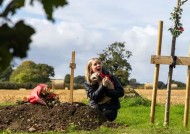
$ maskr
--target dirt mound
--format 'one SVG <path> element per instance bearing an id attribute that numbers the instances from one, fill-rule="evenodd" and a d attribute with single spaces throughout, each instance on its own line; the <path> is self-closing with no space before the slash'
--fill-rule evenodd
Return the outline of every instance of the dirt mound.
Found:
<path id="1" fill-rule="evenodd" d="M 103 124 L 108 127 L 111 126 L 112 128 L 114 123 L 109 124 L 111 123 L 106 124 L 106 120 L 104 116 L 101 114 L 99 110 L 94 109 L 89 106 L 82 103 L 76 102 L 72 103 L 74 104 L 66 103 L 62 103 L 58 105 L 53 107 L 49 107 L 40 105 L 35 105 L 28 103 L 18 105 L 10 106 L 1 106 L 0 109 L 0 130 L 2 130 L 9 129 L 13 131 L 34 132 L 57 131 L 64 131 L 70 126 L 75 127 L 75 129 L 80 130 L 93 130 L 99 127 Z"/>

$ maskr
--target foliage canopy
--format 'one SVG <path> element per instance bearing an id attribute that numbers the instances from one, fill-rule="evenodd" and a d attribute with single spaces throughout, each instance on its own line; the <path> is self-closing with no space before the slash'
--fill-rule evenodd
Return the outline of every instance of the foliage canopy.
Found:
<path id="1" fill-rule="evenodd" d="M 30 26 L 25 24 L 23 20 L 18 20 L 18 22 L 12 22 L 11 17 L 15 15 L 17 10 L 25 6 L 25 5 L 27 1 L 23 0 L 11 0 L 7 2 L 7 0 L 0 0 L 1 11 L 0 12 L 0 21 L 1 19 L 0 28 L 0 43 L 1 41 L 0 50 L 0 73 L 4 70 L 9 66 L 11 62 L 14 57 L 23 58 L 27 56 L 27 52 L 29 49 L 29 44 L 32 42 L 31 37 L 35 32 L 34 28 Z M 29 0 L 31 6 L 33 6 L 34 2 L 38 2 L 42 5 L 48 20 L 54 22 L 53 13 L 55 9 L 67 5 L 67 1 L 65 0 Z"/>
<path id="2" fill-rule="evenodd" d="M 5 81 L 9 81 L 10 76 L 13 70 L 13 69 L 10 65 L 9 67 L 4 70 L 4 71 L 0 73 L 0 82 L 3 81 L 1 82 Z"/>
<path id="3" fill-rule="evenodd" d="M 98 54 L 99 56 L 99 58 L 102 62 L 104 67 L 109 70 L 111 74 L 115 75 L 120 81 L 122 85 L 126 85 L 128 83 L 128 79 L 130 75 L 130 71 L 132 70 L 130 63 L 129 64 L 128 60 L 132 55 L 132 53 L 131 52 L 126 50 L 125 47 L 125 43 L 119 42 L 115 42 L 107 47 L 102 53 Z"/>
<path id="4" fill-rule="evenodd" d="M 40 83 L 45 83 L 50 81 L 50 77 L 53 77 L 54 75 L 54 69 L 53 67 L 46 64 L 37 64 L 32 61 L 26 61 L 24 62 L 20 65 L 13 71 L 10 77 L 10 82 L 27 83 L 27 82 Z"/>

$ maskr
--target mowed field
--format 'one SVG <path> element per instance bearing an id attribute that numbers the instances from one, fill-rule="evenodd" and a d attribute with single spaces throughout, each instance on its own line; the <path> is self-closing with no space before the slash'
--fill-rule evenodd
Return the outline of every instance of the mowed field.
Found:
<path id="1" fill-rule="evenodd" d="M 5 90 L 1 89 L 0 92 L 0 103 L 5 102 L 16 102 L 16 100 L 21 100 L 29 95 L 31 90 Z M 171 90 L 171 104 L 184 104 L 185 100 L 186 92 L 185 90 Z M 76 89 L 78 90 L 73 90 L 73 101 L 76 102 L 80 102 L 87 98 L 86 93 L 87 92 L 83 89 Z M 59 94 L 60 101 L 63 102 L 68 102 L 70 98 L 70 90 L 57 90 L 57 89 L 53 91 L 54 93 Z M 152 98 L 152 90 L 150 89 L 145 89 L 147 90 L 141 89 L 135 89 L 136 92 L 143 97 L 148 99 L 151 100 Z M 160 103 L 164 104 L 166 100 L 166 96 L 167 92 L 166 90 L 158 90 L 157 93 L 157 103 Z"/>

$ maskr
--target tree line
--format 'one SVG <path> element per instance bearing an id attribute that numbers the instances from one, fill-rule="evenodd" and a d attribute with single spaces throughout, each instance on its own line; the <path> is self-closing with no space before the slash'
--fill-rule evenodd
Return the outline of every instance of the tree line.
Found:
<path id="1" fill-rule="evenodd" d="M 27 82 L 36 83 L 46 83 L 50 82 L 50 78 L 55 76 L 53 75 L 55 75 L 53 67 L 46 64 L 37 64 L 32 61 L 25 61 L 15 69 L 14 70 L 12 66 L 10 66 L 2 72 L 0 74 L 0 81 L 5 81 L 19 83 L 29 83 Z M 125 50 L 125 43 L 123 42 L 115 42 L 107 47 L 104 51 L 97 56 L 102 62 L 104 67 L 112 74 L 113 74 L 120 80 L 122 85 L 124 86 L 128 84 L 129 82 L 130 71 L 132 70 L 130 63 L 128 61 L 129 57 L 133 54 L 129 51 Z M 85 81 L 85 77 L 83 76 L 76 76 L 74 79 L 74 84 L 82 85 Z M 69 84 L 70 82 L 70 76 L 71 75 L 67 74 L 64 79 L 65 80 L 65 84 Z"/>
<path id="2" fill-rule="evenodd" d="M 38 1 L 30 0 L 29 1 L 23 0 L 8 0 L 10 1 L 4 0 L 0 0 L 0 4 L 1 8 L 0 13 L 0 43 L 1 41 L 0 50 L 0 73 L 6 69 L 10 64 L 12 60 L 16 57 L 17 58 L 23 58 L 27 57 L 27 51 L 29 51 L 30 45 L 32 41 L 31 37 L 36 33 L 35 29 L 29 25 L 25 23 L 23 19 L 21 19 L 15 22 L 11 19 L 17 12 L 17 11 L 25 6 L 26 6 L 28 2 L 30 6 L 33 6 L 38 5 L 33 3 L 38 3 L 42 8 L 47 19 L 48 20 L 52 22 L 55 22 L 53 15 L 54 11 L 58 8 L 66 6 L 68 4 L 67 0 L 55 0 L 51 1 L 37 0 Z"/>
<path id="3" fill-rule="evenodd" d="M 141 87 L 145 84 L 138 83 L 136 79 L 134 78 L 129 79 L 132 68 L 128 60 L 132 55 L 132 53 L 131 52 L 126 50 L 125 47 L 125 42 L 115 42 L 102 51 L 102 53 L 99 53 L 97 57 L 102 61 L 104 67 L 112 74 L 116 76 L 124 87 L 129 86 L 129 85 L 135 88 Z M 52 66 L 45 64 L 40 63 L 38 64 L 32 61 L 24 61 L 16 68 L 14 70 L 12 66 L 10 66 L 2 72 L 0 74 L 0 82 L 7 82 L 23 84 L 28 83 L 49 83 L 50 86 L 51 84 L 51 78 L 53 78 L 55 74 L 54 69 Z M 84 88 L 85 77 L 80 75 L 75 77 L 74 78 L 74 84 L 78 86 L 76 87 Z M 68 87 L 69 87 L 70 81 L 70 74 L 66 74 L 64 80 L 64 84 Z M 161 81 L 158 81 L 158 87 L 159 89 L 163 89 L 167 87 L 167 86 L 168 85 Z M 186 87 L 185 83 L 183 83 L 178 81 L 172 80 L 172 83 L 178 85 L 178 87 Z"/>
<path id="4" fill-rule="evenodd" d="M 14 69 L 12 68 L 14 67 L 10 66 L 1 73 L 0 74 L 0 88 L 2 87 L 6 88 L 10 87 L 14 89 L 15 88 L 19 88 L 23 87 L 23 86 L 27 88 L 31 88 L 37 84 L 40 83 L 45 83 L 50 85 L 51 87 L 51 77 L 54 77 L 55 73 L 54 74 L 54 69 L 53 67 L 46 64 L 41 64 L 43 63 L 37 64 L 32 61 L 23 61 L 18 67 Z M 81 75 L 74 77 L 74 84 L 83 86 L 82 85 L 84 84 L 85 80 L 84 76 L 79 76 Z M 70 74 L 67 74 L 64 79 L 66 85 L 69 85 L 70 81 Z M 3 84 L 4 82 L 4 86 Z"/>

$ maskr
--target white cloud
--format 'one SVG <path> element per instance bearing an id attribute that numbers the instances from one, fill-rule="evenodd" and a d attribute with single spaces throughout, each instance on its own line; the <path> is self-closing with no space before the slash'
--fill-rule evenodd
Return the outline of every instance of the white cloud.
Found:
<path id="1" fill-rule="evenodd" d="M 39 63 L 46 63 L 54 67 L 55 71 L 55 78 L 63 78 L 65 74 L 70 73 L 69 63 L 71 60 L 71 55 L 72 51 L 76 51 L 76 61 L 77 67 L 75 70 L 75 75 L 84 75 L 85 66 L 88 60 L 92 57 L 97 57 L 97 54 L 102 52 L 107 46 L 115 42 L 126 42 L 126 50 L 132 51 L 133 56 L 129 59 L 133 69 L 130 76 L 140 82 L 153 82 L 154 65 L 150 64 L 150 57 L 156 53 L 157 33 L 157 27 L 159 19 L 164 21 L 164 24 L 162 50 L 162 55 L 170 55 L 171 43 L 171 36 L 168 29 L 173 23 L 169 18 L 174 6 L 177 5 L 175 1 L 146 0 L 146 2 L 142 1 L 130 0 L 113 1 L 107 0 L 102 1 L 100 0 L 84 0 L 80 1 L 74 0 L 69 0 L 69 5 L 62 8 L 57 9 L 54 14 L 56 22 L 54 23 L 45 20 L 46 17 L 40 5 L 37 4 L 33 7 L 28 6 L 19 11 L 17 16 L 13 17 L 16 20 L 24 18 L 26 22 L 31 25 L 36 29 L 36 34 L 31 38 L 33 39 L 28 56 L 25 60 L 29 59 Z M 187 55 L 188 53 L 189 38 L 190 20 L 188 17 L 189 8 L 185 4 L 183 20 L 185 29 L 184 33 L 178 38 L 176 48 L 176 54 L 181 55 Z M 186 71 L 186 67 L 176 67 L 174 74 L 174 78 L 180 81 L 184 81 L 184 75 Z M 168 66 L 161 65 L 160 76 L 160 80 L 166 81 L 167 78 Z"/>
<path id="2" fill-rule="evenodd" d="M 124 32 L 122 39 L 125 40 L 126 44 L 126 50 L 130 50 L 131 51 L 133 55 L 130 60 L 131 65 L 133 70 L 132 69 L 131 77 L 134 78 L 134 77 L 139 81 L 147 82 L 153 80 L 149 78 L 151 77 L 143 77 L 141 76 L 146 76 L 148 73 L 149 75 L 152 73 L 149 73 L 151 69 L 152 71 L 152 65 L 150 64 L 150 60 L 151 54 L 155 53 L 156 45 L 156 39 L 157 29 L 149 25 L 145 26 L 147 27 L 141 27 L 135 26 L 128 30 Z M 138 76 L 141 75 L 140 77 Z"/>

